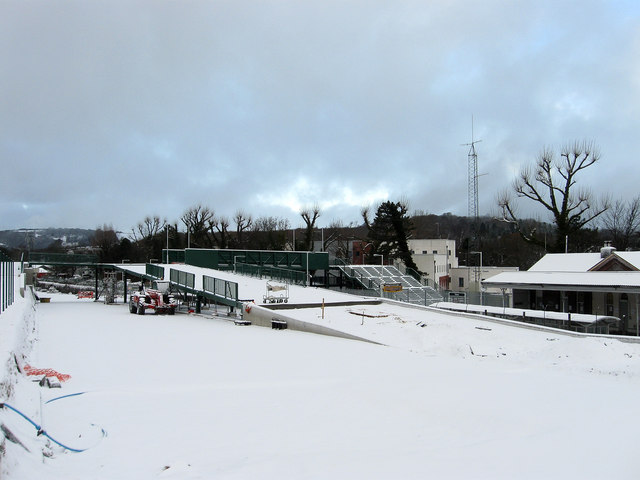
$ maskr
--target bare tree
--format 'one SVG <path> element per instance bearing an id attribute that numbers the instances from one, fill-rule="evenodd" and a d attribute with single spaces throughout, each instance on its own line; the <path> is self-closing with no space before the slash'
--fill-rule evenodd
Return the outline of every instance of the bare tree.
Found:
<path id="1" fill-rule="evenodd" d="M 228 244 L 229 240 L 228 235 L 228 231 L 230 223 L 229 219 L 225 216 L 217 217 L 215 216 L 209 220 L 208 225 L 208 230 L 213 240 L 217 247 L 223 249 L 228 248 Z"/>
<path id="2" fill-rule="evenodd" d="M 167 224 L 166 220 L 162 220 L 157 216 L 147 216 L 143 221 L 138 223 L 132 230 L 132 236 L 134 240 L 141 248 L 146 259 L 160 259 L 161 257 L 163 244 L 161 235 Z"/>
<path id="3" fill-rule="evenodd" d="M 370 226 L 370 222 L 369 217 L 371 208 L 369 207 L 371 206 L 363 206 L 361 210 L 361 215 L 363 219 L 364 224 L 368 229 Z"/>
<path id="4" fill-rule="evenodd" d="M 138 223 L 136 227 L 132 231 L 133 237 L 135 241 L 142 241 L 151 239 L 163 231 L 166 225 L 166 220 L 162 220 L 157 216 L 147 216 L 144 220 Z"/>
<path id="5" fill-rule="evenodd" d="M 210 237 L 209 232 L 210 223 L 214 218 L 214 211 L 207 207 L 200 204 L 187 209 L 181 218 L 182 223 L 185 225 L 190 236 L 190 243 L 195 246 L 200 247 L 207 247 L 209 248 L 213 246 L 213 239 Z"/>
<path id="6" fill-rule="evenodd" d="M 115 231 L 112 225 L 104 224 L 102 228 L 97 228 L 91 239 L 91 245 L 100 248 L 100 260 L 103 262 L 108 262 L 115 261 L 116 251 L 119 244 L 119 240 Z"/>
<path id="7" fill-rule="evenodd" d="M 237 210 L 234 216 L 234 220 L 236 225 L 236 241 L 239 248 L 243 248 L 245 243 L 244 235 L 245 231 L 250 230 L 253 222 L 253 219 L 251 215 L 247 214 L 241 210 Z"/>
<path id="8" fill-rule="evenodd" d="M 250 230 L 251 234 L 249 240 L 250 248 L 265 250 L 285 250 L 287 232 L 290 227 L 289 221 L 283 218 L 268 216 L 270 217 L 258 217 L 252 224 Z"/>
<path id="9" fill-rule="evenodd" d="M 514 182 L 512 188 L 518 198 L 526 198 L 545 208 L 552 216 L 556 231 L 552 251 L 564 251 L 565 237 L 580 231 L 583 227 L 603 213 L 610 207 L 607 197 L 597 202 L 593 200 L 591 192 L 586 189 L 576 189 L 576 178 L 580 172 L 595 164 L 601 156 L 593 144 L 585 142 L 577 142 L 562 149 L 558 158 L 551 149 L 545 149 L 538 158 L 534 168 L 524 168 Z M 504 220 L 514 224 L 519 232 L 526 241 L 540 246 L 544 245 L 544 240 L 538 236 L 536 231 L 525 231 L 522 221 L 518 215 L 517 206 L 508 190 L 498 196 L 498 204 L 501 208 Z"/>
<path id="10" fill-rule="evenodd" d="M 602 217 L 602 225 L 611 235 L 611 239 L 615 247 L 621 250 L 625 250 L 632 247 L 632 240 L 640 228 L 640 195 L 627 202 L 618 199 Z"/>
<path id="11" fill-rule="evenodd" d="M 301 217 L 305 223 L 305 250 L 309 251 L 313 251 L 313 231 L 315 227 L 317 219 L 318 219 L 321 213 L 320 208 L 316 203 L 313 207 L 304 207 L 300 212 Z"/>
<path id="12" fill-rule="evenodd" d="M 345 234 L 347 228 L 340 219 L 334 219 L 324 231 L 323 240 L 323 251 L 327 251 L 333 253 L 336 257 L 346 261 L 349 259 L 349 240 Z"/>

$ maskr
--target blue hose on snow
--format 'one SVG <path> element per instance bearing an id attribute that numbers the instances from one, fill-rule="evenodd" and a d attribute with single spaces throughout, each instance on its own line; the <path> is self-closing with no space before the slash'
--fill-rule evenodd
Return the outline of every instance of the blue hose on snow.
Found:
<path id="1" fill-rule="evenodd" d="M 45 404 L 49 404 L 49 403 L 65 398 L 67 398 L 82 395 L 88 392 L 77 392 L 79 393 L 74 393 L 56 397 L 45 402 Z"/>
<path id="2" fill-rule="evenodd" d="M 19 415 L 24 419 L 30 423 L 36 428 L 38 436 L 42 435 L 46 437 L 52 441 L 56 444 L 67 450 L 78 453 L 83 452 L 87 450 L 87 448 L 83 449 L 79 449 L 73 448 L 63 444 L 52 437 L 39 425 L 32 420 L 23 413 L 17 409 L 6 403 L 0 403 L 0 408 L 5 407 L 13 411 Z M 107 433 L 101 428 L 104 437 Z M 64 397 L 59 397 L 56 399 L 63 398 Z M 56 400 L 55 398 L 50 401 Z M 72 394 L 75 395 L 80 395 L 78 394 Z"/>

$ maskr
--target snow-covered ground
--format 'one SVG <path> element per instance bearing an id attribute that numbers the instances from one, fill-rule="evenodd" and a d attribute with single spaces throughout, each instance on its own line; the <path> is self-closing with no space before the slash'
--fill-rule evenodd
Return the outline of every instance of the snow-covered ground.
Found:
<path id="1" fill-rule="evenodd" d="M 130 315 L 125 305 L 107 305 L 66 295 L 52 295 L 51 303 L 36 304 L 35 331 L 23 333 L 35 344 L 24 361 L 35 367 L 50 368 L 72 376 L 60 389 L 46 389 L 20 375 L 9 403 L 43 426 L 54 439 L 85 452 L 75 454 L 54 445 L 44 449 L 47 438 L 35 436 L 35 428 L 12 411 L 0 410 L 0 419 L 31 451 L 8 441 L 0 477 L 10 479 L 254 479 L 259 478 L 324 479 L 499 478 L 564 479 L 637 478 L 640 384 L 640 345 L 611 338 L 573 337 L 550 331 L 536 331 L 469 317 L 394 305 L 328 306 L 323 313 L 319 307 L 287 312 L 296 317 L 371 339 L 383 345 L 290 331 L 235 325 L 232 321 L 205 315 L 146 316 Z M 5 321 L 23 309 L 22 300 L 0 316 L 0 333 L 6 333 Z M 317 289 L 291 292 L 303 299 Z M 81 392 L 85 393 L 45 403 L 54 398 Z"/>

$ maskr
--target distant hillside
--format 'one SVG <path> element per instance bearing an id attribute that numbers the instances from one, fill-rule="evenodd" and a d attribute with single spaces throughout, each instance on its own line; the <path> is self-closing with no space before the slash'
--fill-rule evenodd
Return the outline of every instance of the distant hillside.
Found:
<path id="1" fill-rule="evenodd" d="M 56 241 L 63 247 L 67 247 L 86 246 L 90 244 L 90 239 L 94 234 L 96 230 L 71 228 L 45 228 L 43 229 L 28 229 L 8 230 L 0 231 L 0 245 L 10 249 L 18 248 L 22 249 L 39 250 L 46 249 Z"/>

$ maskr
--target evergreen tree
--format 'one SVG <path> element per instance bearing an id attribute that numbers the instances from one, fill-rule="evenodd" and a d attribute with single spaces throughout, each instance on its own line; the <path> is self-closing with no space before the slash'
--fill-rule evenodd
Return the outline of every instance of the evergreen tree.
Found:
<path id="1" fill-rule="evenodd" d="M 414 262 L 408 247 L 408 237 L 413 229 L 413 225 L 411 220 L 407 213 L 408 209 L 405 203 L 386 201 L 379 205 L 374 220 L 370 223 L 368 217 L 368 209 L 363 211 L 364 220 L 369 230 L 368 234 L 368 238 L 373 245 L 372 254 L 380 254 L 389 261 L 397 258 L 401 260 L 408 269 L 418 272 L 418 268 Z"/>

